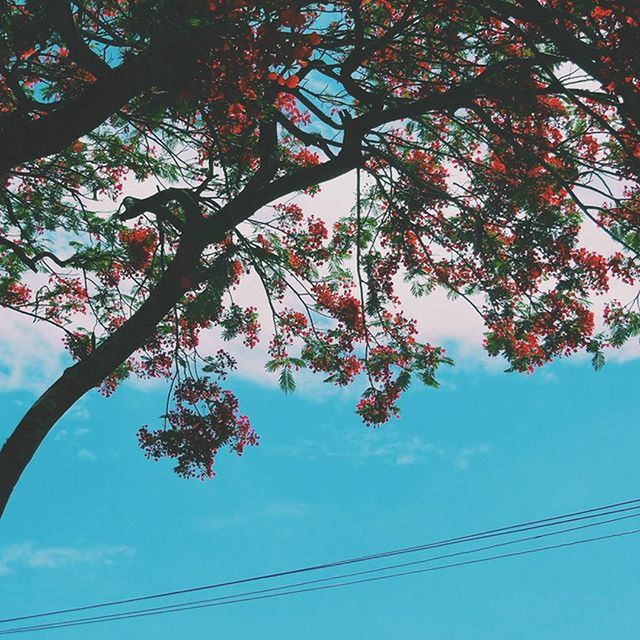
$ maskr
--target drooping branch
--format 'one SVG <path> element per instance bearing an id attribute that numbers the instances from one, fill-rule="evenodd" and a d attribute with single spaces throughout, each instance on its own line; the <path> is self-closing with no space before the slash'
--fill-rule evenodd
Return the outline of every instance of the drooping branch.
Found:
<path id="1" fill-rule="evenodd" d="M 154 290 L 134 315 L 84 359 L 70 367 L 40 397 L 24 416 L 0 451 L 0 518 L 19 478 L 43 440 L 61 416 L 88 391 L 96 386 L 140 347 L 159 323 L 184 294 L 182 278 L 194 272 L 204 246 L 195 233 L 193 237 L 184 238 L 171 264 Z"/>
<path id="2" fill-rule="evenodd" d="M 213 219 L 190 223 L 183 234 L 176 255 L 156 286 L 142 305 L 128 320 L 81 361 L 65 370 L 61 377 L 53 383 L 27 412 L 0 451 L 0 518 L 21 475 L 45 437 L 64 413 L 87 392 L 98 385 L 140 347 L 185 293 L 185 281 L 191 282 L 203 252 L 209 244 L 220 241 L 235 226 L 252 215 L 259 207 L 286 193 L 328 180 L 353 168 L 353 154 L 323 165 L 302 170 L 285 182 L 277 181 L 266 187 L 252 191 L 246 190 L 217 213 Z M 159 204 L 179 199 L 190 207 L 194 205 L 193 197 L 184 190 L 171 189 L 131 204 L 138 214 L 155 209 Z"/>

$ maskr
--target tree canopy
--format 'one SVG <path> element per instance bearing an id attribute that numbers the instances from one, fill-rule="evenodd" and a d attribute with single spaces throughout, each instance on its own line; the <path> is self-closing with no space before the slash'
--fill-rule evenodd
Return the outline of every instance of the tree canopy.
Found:
<path id="1" fill-rule="evenodd" d="M 236 364 L 228 352 L 199 353 L 199 335 L 215 326 L 252 349 L 260 339 L 268 343 L 267 369 L 278 376 L 284 392 L 294 391 L 296 370 L 307 367 L 337 386 L 366 381 L 357 410 L 367 424 L 381 424 L 398 412 L 398 400 L 413 378 L 437 387 L 437 369 L 450 361 L 441 346 L 421 342 L 416 321 L 403 312 L 399 284 L 407 281 L 416 297 L 441 288 L 468 301 L 486 323 L 485 350 L 508 361 L 511 371 L 529 371 L 555 358 L 586 349 L 601 368 L 606 347 L 617 347 L 640 332 L 639 300 L 609 300 L 600 319 L 590 304 L 617 280 L 632 286 L 640 274 L 640 27 L 640 5 L 622 0 L 340 0 L 332 3 L 225 0 L 0 0 L 0 305 L 57 327 L 74 361 L 28 411 L 0 452 L 0 511 L 39 444 L 61 416 L 92 387 L 109 396 L 129 376 L 167 378 L 170 398 L 159 428 L 141 427 L 137 437 L 149 458 L 173 457 L 177 474 L 210 478 L 217 451 L 226 445 L 239 453 L 259 440 L 223 380 Z M 356 206 L 335 222 L 312 215 L 290 198 L 300 192 L 313 194 L 322 183 L 352 171 L 357 173 Z M 257 278 L 265 290 L 270 312 L 264 317 L 234 301 L 233 290 L 245 278 Z M 602 230 L 617 248 L 598 253 L 582 241 L 585 222 Z M 143 199 L 126 193 L 133 181 L 153 178 L 161 187 Z"/>

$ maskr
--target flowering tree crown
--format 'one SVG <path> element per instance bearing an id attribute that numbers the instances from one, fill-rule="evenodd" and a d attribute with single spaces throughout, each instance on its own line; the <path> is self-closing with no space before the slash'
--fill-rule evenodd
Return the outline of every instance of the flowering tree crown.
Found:
<path id="1" fill-rule="evenodd" d="M 602 319 L 595 317 L 590 301 L 608 292 L 613 280 L 632 286 L 640 274 L 640 51 L 637 46 L 640 5 L 610 0 L 378 0 L 323 2 L 167 0 L 5 0 L 0 3 L 0 174 L 0 305 L 60 328 L 67 348 L 86 376 L 86 386 L 64 381 L 54 390 L 63 408 L 94 385 L 108 396 L 129 375 L 168 378 L 171 398 L 160 429 L 141 428 L 138 439 L 150 458 L 174 457 L 179 475 L 211 477 L 215 453 L 226 444 L 239 453 L 259 440 L 222 381 L 235 364 L 229 353 L 200 354 L 201 332 L 218 326 L 226 339 L 240 337 L 250 349 L 262 338 L 268 345 L 267 369 L 277 374 L 284 392 L 294 391 L 296 370 L 307 367 L 340 387 L 364 378 L 367 386 L 356 408 L 366 423 L 379 425 L 398 413 L 398 399 L 413 378 L 437 387 L 437 368 L 450 362 L 441 346 L 422 342 L 416 322 L 402 310 L 403 279 L 419 297 L 439 287 L 466 300 L 485 321 L 487 352 L 505 357 L 511 370 L 525 371 L 585 348 L 599 369 L 607 346 L 617 347 L 640 332 L 639 300 L 607 302 Z M 352 170 L 357 174 L 357 205 L 336 221 L 312 215 L 289 198 Z M 234 301 L 233 290 L 247 277 L 260 281 L 268 301 L 266 318 Z M 582 243 L 585 222 L 609 237 L 615 249 L 598 253 Z M 162 188 L 144 199 L 128 195 L 126 178 L 155 179 Z M 105 211 L 102 200 L 121 200 L 118 211 Z"/>

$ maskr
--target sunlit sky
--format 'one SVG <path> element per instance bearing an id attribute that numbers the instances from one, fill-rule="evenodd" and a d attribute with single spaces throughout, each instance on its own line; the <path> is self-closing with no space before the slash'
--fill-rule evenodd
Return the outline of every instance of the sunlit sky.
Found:
<path id="1" fill-rule="evenodd" d="M 172 474 L 170 462 L 153 463 L 145 460 L 135 441 L 135 430 L 163 412 L 163 389 L 128 385 L 108 400 L 92 393 L 65 417 L 48 438 L 17 489 L 0 528 L 0 608 L 4 617 L 209 583 L 413 545 L 523 521 L 638 497 L 638 402 L 640 361 L 612 362 L 597 374 L 582 360 L 554 364 L 530 376 L 503 374 L 461 355 L 457 367 L 444 372 L 441 390 L 413 387 L 402 404 L 402 418 L 376 430 L 365 428 L 353 412 L 356 392 L 328 393 L 319 385 L 304 385 L 291 397 L 258 381 L 236 380 L 234 386 L 262 441 L 241 458 L 223 452 L 216 463 L 218 474 L 211 482 L 184 481 Z M 545 553 L 345 588 L 86 627 L 47 631 L 35 637 L 80 639 L 205 637 L 317 638 L 433 638 L 491 640 L 498 638 L 640 638 L 637 603 L 640 596 L 639 536 L 633 536 Z M 32 391 L 16 389 L 3 393 L 3 437 L 34 398 Z M 614 524 L 607 532 L 636 528 L 633 521 Z"/>

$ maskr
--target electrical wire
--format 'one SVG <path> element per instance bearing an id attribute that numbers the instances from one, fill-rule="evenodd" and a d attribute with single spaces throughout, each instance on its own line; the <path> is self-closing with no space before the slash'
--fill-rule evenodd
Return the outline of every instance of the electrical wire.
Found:
<path id="1" fill-rule="evenodd" d="M 0 625 L 8 623 L 116 606 L 198 592 L 300 574 L 400 555 L 409 554 L 441 547 L 472 542 L 489 538 L 507 535 L 579 521 L 601 517 L 640 509 L 640 499 L 632 499 L 579 511 L 525 522 L 415 546 L 397 549 L 298 568 L 227 581 L 157 593 L 114 600 L 80 606 L 0 619 Z"/>
<path id="2" fill-rule="evenodd" d="M 171 605 L 144 612 L 115 614 L 106 620 L 101 618 L 91 619 L 80 619 L 27 627 L 18 627 L 0 631 L 0 635 L 5 635 L 88 625 L 102 622 L 145 617 L 178 612 L 274 598 L 350 586 L 408 576 L 472 565 L 508 558 L 518 557 L 590 543 L 639 534 L 640 529 L 635 529 L 594 537 L 520 551 L 469 560 L 421 569 L 417 569 L 334 584 L 311 587 L 292 589 L 295 585 L 290 585 L 287 590 L 280 593 L 265 593 L 266 589 L 255 593 L 260 595 L 239 594 L 202 603 L 185 603 L 179 606 Z M 543 534 L 537 537 L 542 537 L 547 534 Z"/>
<path id="3" fill-rule="evenodd" d="M 104 622 L 135 617 L 139 614 L 151 612 L 169 612 L 173 610 L 181 611 L 187 606 L 218 602 L 231 599 L 296 588 L 304 586 L 365 575 L 452 558 L 471 554 L 562 534 L 599 526 L 633 518 L 640 517 L 640 513 L 635 513 L 630 515 L 622 516 L 599 522 L 585 524 L 574 527 L 526 537 L 486 546 L 399 564 L 383 566 L 368 570 L 332 576 L 259 590 L 233 594 L 216 598 L 205 599 L 119 613 L 50 623 L 29 627 L 21 627 L 23 631 L 56 628 L 58 626 L 66 626 L 71 622 Z"/>

